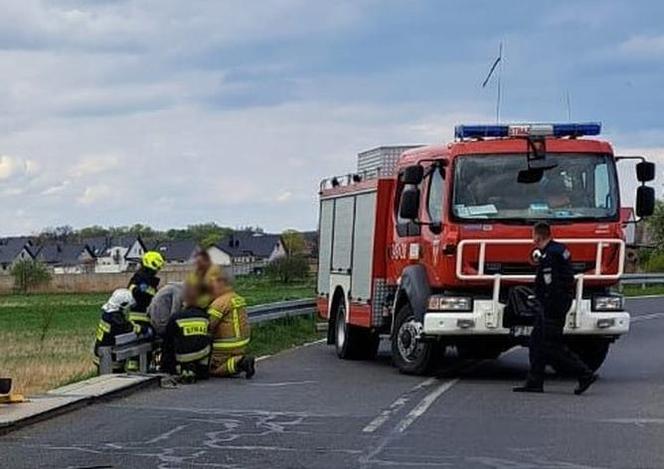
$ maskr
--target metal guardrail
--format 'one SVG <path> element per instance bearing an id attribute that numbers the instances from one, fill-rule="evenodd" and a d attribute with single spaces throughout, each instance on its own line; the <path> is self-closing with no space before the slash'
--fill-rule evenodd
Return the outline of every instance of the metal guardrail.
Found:
<path id="1" fill-rule="evenodd" d="M 254 324 L 277 319 L 296 316 L 304 316 L 316 314 L 316 303 L 314 298 L 305 299 L 272 303 L 263 305 L 259 305 L 247 308 L 250 323 Z"/>
<path id="2" fill-rule="evenodd" d="M 628 274 L 623 274 L 620 280 L 621 284 L 626 285 L 641 285 L 644 287 L 647 285 L 660 284 L 664 284 L 664 273 L 630 273 Z"/>

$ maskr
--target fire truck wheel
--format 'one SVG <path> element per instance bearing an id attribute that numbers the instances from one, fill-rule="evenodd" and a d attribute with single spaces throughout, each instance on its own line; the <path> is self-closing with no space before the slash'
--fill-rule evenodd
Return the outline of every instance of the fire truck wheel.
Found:
<path id="1" fill-rule="evenodd" d="M 571 350 L 575 352 L 588 367 L 595 371 L 599 369 L 605 360 L 609 350 L 610 344 L 609 340 L 602 338 L 580 338 L 568 344 Z"/>
<path id="2" fill-rule="evenodd" d="M 363 335 L 364 331 L 347 323 L 346 307 L 344 302 L 340 301 L 337 306 L 336 310 L 335 331 L 334 335 L 336 352 L 340 359 L 354 359 L 363 358 L 363 351 L 366 345 Z"/>
<path id="3" fill-rule="evenodd" d="M 411 307 L 408 303 L 401 307 L 396 316 L 395 321 L 394 334 L 392 338 L 392 354 L 393 360 L 399 371 L 405 374 L 424 375 L 435 365 L 437 359 L 440 354 L 440 347 L 438 343 L 434 342 L 425 342 L 421 341 L 417 338 L 421 333 L 421 323 L 415 321 Z"/>

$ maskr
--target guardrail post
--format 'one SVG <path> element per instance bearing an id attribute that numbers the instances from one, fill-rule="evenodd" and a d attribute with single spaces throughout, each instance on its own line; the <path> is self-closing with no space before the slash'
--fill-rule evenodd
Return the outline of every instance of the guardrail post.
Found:
<path id="1" fill-rule="evenodd" d="M 140 373 L 147 373 L 148 369 L 148 364 L 147 353 L 144 352 L 139 355 L 139 369 Z"/>
<path id="2" fill-rule="evenodd" d="M 107 374 L 111 374 L 113 370 L 112 347 L 98 347 L 99 361 L 99 374 L 102 375 Z"/>

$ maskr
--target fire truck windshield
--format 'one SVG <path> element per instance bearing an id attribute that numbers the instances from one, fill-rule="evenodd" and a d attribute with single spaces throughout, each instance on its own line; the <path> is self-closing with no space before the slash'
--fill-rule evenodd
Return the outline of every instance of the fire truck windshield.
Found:
<path id="1" fill-rule="evenodd" d="M 452 212 L 456 218 L 463 220 L 477 220 L 490 219 L 520 221 L 536 219 L 586 219 L 597 220 L 615 219 L 618 214 L 618 188 L 614 161 L 611 156 L 595 154 L 547 154 L 547 163 L 555 166 L 544 171 L 542 179 L 534 183 L 522 183 L 517 181 L 518 172 L 527 168 L 526 156 L 522 154 L 472 155 L 458 157 L 455 162 Z"/>

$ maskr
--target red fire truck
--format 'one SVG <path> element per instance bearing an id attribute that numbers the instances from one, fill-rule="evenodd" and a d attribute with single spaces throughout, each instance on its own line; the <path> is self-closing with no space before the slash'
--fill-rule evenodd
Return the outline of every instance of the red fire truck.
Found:
<path id="1" fill-rule="evenodd" d="M 460 357 L 493 358 L 524 341 L 530 330 L 528 318 L 504 314 L 511 287 L 534 282 L 532 227 L 538 220 L 550 223 L 556 239 L 568 245 L 576 274 L 575 300 L 567 315 L 565 335 L 569 345 L 595 370 L 604 362 L 610 344 L 629 330 L 630 316 L 623 308 L 623 297 L 612 290 L 623 272 L 625 249 L 616 161 L 637 158 L 636 215 L 641 218 L 653 213 L 655 191 L 645 184 L 655 178 L 655 166 L 641 157 L 616 157 L 609 143 L 588 137 L 600 134 L 599 123 L 573 124 L 465 125 L 456 126 L 454 143 L 413 148 L 402 153 L 395 161 L 363 168 L 363 172 L 322 180 L 320 188 L 318 301 L 319 314 L 329 321 L 328 344 L 334 344 L 339 358 L 374 358 L 382 335 L 390 338 L 394 364 L 404 373 L 425 374 L 447 347 L 454 347 Z"/>

